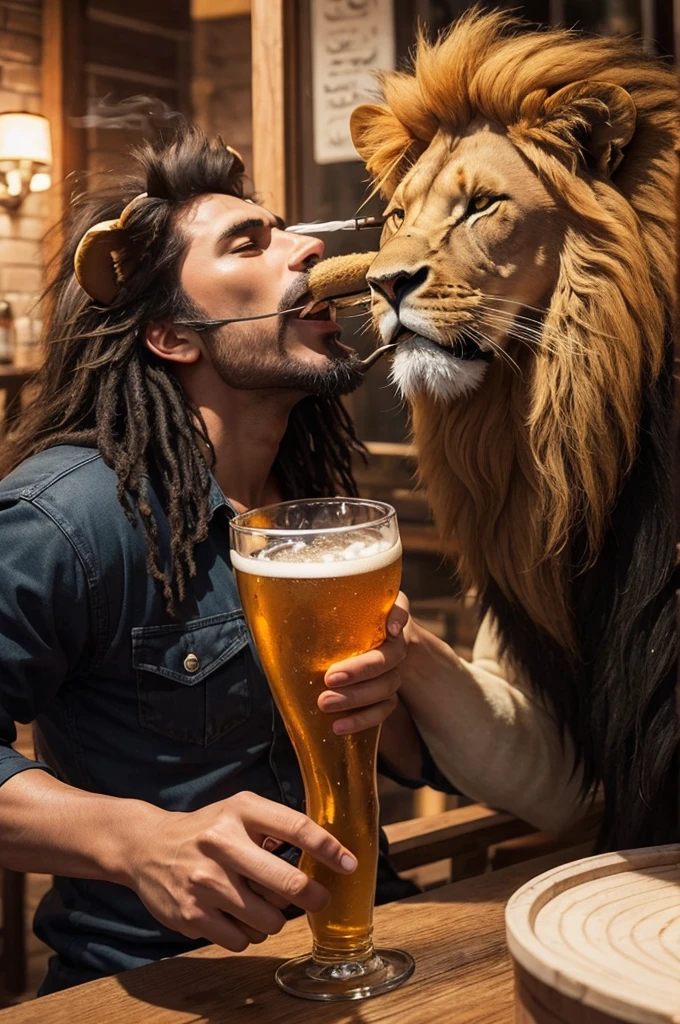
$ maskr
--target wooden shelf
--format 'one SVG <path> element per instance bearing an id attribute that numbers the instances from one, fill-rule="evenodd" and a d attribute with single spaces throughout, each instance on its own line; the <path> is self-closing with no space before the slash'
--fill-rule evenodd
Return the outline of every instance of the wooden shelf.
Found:
<path id="1" fill-rule="evenodd" d="M 0 388 L 5 388 L 12 384 L 18 383 L 22 384 L 28 382 L 34 375 L 36 371 L 31 369 L 23 369 L 10 364 L 0 364 Z"/>

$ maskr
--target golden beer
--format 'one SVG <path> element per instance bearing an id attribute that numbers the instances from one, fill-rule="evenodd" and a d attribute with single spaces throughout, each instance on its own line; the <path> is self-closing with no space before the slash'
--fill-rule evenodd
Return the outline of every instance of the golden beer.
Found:
<path id="1" fill-rule="evenodd" d="M 246 513 L 231 520 L 232 563 L 244 611 L 274 698 L 292 740 L 304 782 L 307 814 L 356 855 L 359 867 L 350 875 L 334 872 L 303 852 L 299 867 L 327 888 L 332 898 L 326 910 L 308 916 L 313 938 L 313 953 L 282 964 L 274 975 L 280 987 L 294 995 L 321 1000 L 365 998 L 392 989 L 410 977 L 414 967 L 412 957 L 400 950 L 375 950 L 371 938 L 378 855 L 378 807 L 376 765 L 379 727 L 348 735 L 335 735 L 332 721 L 349 713 L 330 714 L 319 711 L 318 698 L 325 689 L 324 677 L 330 665 L 374 649 L 384 641 L 387 616 L 397 596 L 401 577 L 401 547 L 394 509 L 379 502 L 334 498 L 286 503 Z"/>
<path id="2" fill-rule="evenodd" d="M 350 876 L 341 876 L 303 854 L 299 867 L 330 890 L 331 902 L 323 912 L 309 915 L 317 959 L 340 954 L 347 958 L 361 958 L 370 947 L 378 851 L 378 806 L 375 771 L 379 726 L 354 735 L 336 735 L 331 727 L 335 716 L 319 711 L 317 700 L 325 688 L 324 676 L 330 664 L 378 647 L 385 638 L 385 621 L 398 593 L 401 574 L 401 546 L 397 544 L 381 554 L 340 564 L 265 562 L 232 555 L 242 605 L 271 688 L 298 757 L 305 786 L 307 814 L 354 853 L 359 868 Z"/>

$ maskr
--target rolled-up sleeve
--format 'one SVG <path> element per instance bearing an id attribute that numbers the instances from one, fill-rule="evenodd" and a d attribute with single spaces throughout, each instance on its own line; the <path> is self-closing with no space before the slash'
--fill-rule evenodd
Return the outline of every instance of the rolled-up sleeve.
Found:
<path id="1" fill-rule="evenodd" d="M 590 799 L 583 796 L 581 770 L 577 767 L 573 745 L 568 735 L 563 736 L 551 711 L 540 703 L 530 682 L 502 656 L 494 621 L 488 614 L 480 626 L 470 662 L 461 660 L 455 684 L 438 692 L 436 715 L 421 716 L 415 704 L 411 709 L 415 722 L 440 771 L 467 796 L 525 819 L 540 829 L 559 831 L 582 817 L 590 807 Z"/>
<path id="2" fill-rule="evenodd" d="M 29 501 L 20 499 L 0 506 L 0 540 L 2 583 L 0 587 L 0 786 L 18 772 L 33 768 L 50 769 L 45 765 L 27 758 L 11 747 L 17 736 L 14 722 L 30 723 L 50 702 L 84 655 L 89 635 L 89 609 L 87 578 L 76 549 L 62 526 L 41 508 Z"/>
<path id="3" fill-rule="evenodd" d="M 378 772 L 384 776 L 404 787 L 411 789 L 416 789 L 427 786 L 433 789 L 452 795 L 461 793 L 440 770 L 434 760 L 426 743 L 419 733 L 418 738 L 420 746 L 421 764 L 420 774 L 414 778 L 402 775 L 395 770 L 380 754 L 378 758 Z"/>

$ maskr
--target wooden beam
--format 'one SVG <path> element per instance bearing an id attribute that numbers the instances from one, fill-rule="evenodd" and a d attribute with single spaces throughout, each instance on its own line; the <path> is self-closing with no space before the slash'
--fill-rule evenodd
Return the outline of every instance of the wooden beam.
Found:
<path id="1" fill-rule="evenodd" d="M 53 147 L 52 188 L 48 194 L 50 206 L 49 224 L 55 224 L 61 217 L 76 184 L 75 175 L 86 168 L 86 147 L 85 130 L 74 125 L 72 119 L 85 114 L 84 52 L 85 0 L 45 0 L 43 12 L 42 106 L 44 115 L 50 120 Z"/>
<path id="2" fill-rule="evenodd" d="M 197 20 L 222 18 L 240 16 L 249 14 L 251 9 L 251 0 L 192 0 L 191 9 L 192 18 Z"/>
<path id="3" fill-rule="evenodd" d="M 286 25 L 285 0 L 252 0 L 252 98 L 253 120 L 253 176 L 255 187 L 265 206 L 284 218 L 287 216 L 286 144 L 287 104 L 285 69 Z"/>
<path id="4" fill-rule="evenodd" d="M 482 849 L 499 842 L 535 831 L 532 826 L 504 812 L 498 812 L 478 803 L 427 817 L 417 818 L 385 826 L 388 839 L 390 860 L 398 872 L 447 858 L 453 858 Z"/>
<path id="5" fill-rule="evenodd" d="M 539 832 L 534 826 L 505 812 L 494 810 L 482 804 L 473 804 L 427 817 L 416 818 L 384 826 L 389 843 L 389 857 L 398 872 L 450 858 L 465 856 L 501 843 Z M 543 843 L 548 840 L 562 847 L 593 839 L 600 825 L 603 807 L 597 800 L 581 819 L 560 834 L 541 833 Z"/>

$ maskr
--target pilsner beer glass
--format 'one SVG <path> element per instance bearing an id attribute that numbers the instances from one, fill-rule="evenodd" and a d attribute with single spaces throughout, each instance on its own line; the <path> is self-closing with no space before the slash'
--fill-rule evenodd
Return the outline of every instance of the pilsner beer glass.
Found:
<path id="1" fill-rule="evenodd" d="M 292 994 L 317 1000 L 361 999 L 396 988 L 414 972 L 413 958 L 401 950 L 375 950 L 372 941 L 372 920 L 378 856 L 378 808 L 376 766 L 379 726 L 351 735 L 336 735 L 332 730 L 333 716 L 318 710 L 317 699 L 324 690 L 324 675 L 331 664 L 378 647 L 385 638 L 386 619 L 400 588 L 401 548 L 395 510 L 387 504 L 357 499 L 331 498 L 283 503 L 244 513 L 231 520 L 231 558 L 245 615 L 276 702 L 294 746 L 304 782 L 307 814 L 355 854 L 359 867 L 349 876 L 338 875 L 303 852 L 299 868 L 328 888 L 332 900 L 324 911 L 307 914 L 313 938 L 313 952 L 284 964 L 275 974 L 279 987 Z"/>

